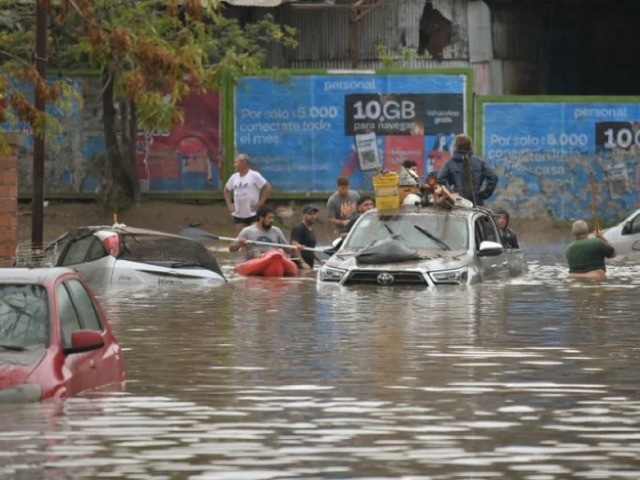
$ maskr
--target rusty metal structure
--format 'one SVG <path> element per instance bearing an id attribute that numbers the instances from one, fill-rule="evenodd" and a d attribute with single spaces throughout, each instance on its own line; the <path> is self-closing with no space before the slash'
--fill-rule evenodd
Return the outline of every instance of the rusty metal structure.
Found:
<path id="1" fill-rule="evenodd" d="M 327 1 L 241 0 L 228 0 L 230 14 L 246 21 L 254 20 L 270 13 L 282 24 L 295 27 L 299 32 L 300 46 L 294 51 L 285 52 L 274 49 L 270 51 L 270 66 L 291 68 L 371 68 L 382 65 L 380 48 L 389 56 L 394 56 L 408 68 L 432 68 L 437 66 L 468 66 L 467 55 L 468 48 L 458 33 L 459 28 L 451 27 L 455 16 L 466 18 L 466 0 L 436 0 L 433 4 L 424 0 L 333 0 Z M 239 8 L 250 3 L 256 8 Z M 466 31 L 466 19 L 460 27 Z M 446 64 L 455 61 L 455 65 Z"/>
<path id="2" fill-rule="evenodd" d="M 597 0 L 226 0 L 228 15 L 249 22 L 270 14 L 280 23 L 298 29 L 299 47 L 293 51 L 277 46 L 269 46 L 268 67 L 307 69 L 379 69 L 391 66 L 404 69 L 472 68 L 474 72 L 474 93 L 479 94 L 567 94 L 634 95 L 640 82 L 640 64 L 628 60 L 640 55 L 637 26 L 640 16 L 636 0 L 619 0 L 612 2 Z M 612 71 L 624 72 L 624 75 L 611 75 Z"/>
<path id="3" fill-rule="evenodd" d="M 406 69 L 468 68 L 473 66 L 470 57 L 469 36 L 476 26 L 469 18 L 475 4 L 484 4 L 470 0 L 299 0 L 228 0 L 228 14 L 248 23 L 270 13 L 280 24 L 292 26 L 298 30 L 299 47 L 294 50 L 287 50 L 279 46 L 270 46 L 268 61 L 270 67 L 305 69 L 379 69 L 391 67 Z M 483 51 L 491 49 L 489 44 Z"/>

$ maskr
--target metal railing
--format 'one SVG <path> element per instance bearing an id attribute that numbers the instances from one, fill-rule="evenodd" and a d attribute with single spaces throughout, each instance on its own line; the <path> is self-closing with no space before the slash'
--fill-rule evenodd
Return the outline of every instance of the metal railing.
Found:
<path id="1" fill-rule="evenodd" d="M 14 266 L 16 267 L 29 268 L 50 267 L 54 267 L 57 261 L 58 253 L 56 246 L 54 245 L 46 249 L 41 245 L 34 245 L 30 243 L 18 243 L 16 250 Z"/>

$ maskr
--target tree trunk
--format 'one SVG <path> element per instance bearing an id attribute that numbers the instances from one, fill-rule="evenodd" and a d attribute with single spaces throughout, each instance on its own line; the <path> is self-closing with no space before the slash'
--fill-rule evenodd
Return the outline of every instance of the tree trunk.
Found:
<path id="1" fill-rule="evenodd" d="M 133 201 L 139 201 L 141 196 L 136 166 L 135 151 L 135 134 L 131 134 L 137 130 L 134 113 L 133 119 L 130 118 L 130 109 L 124 106 L 119 119 L 115 106 L 113 77 L 106 74 L 103 78 L 103 94 L 102 94 L 104 129 L 107 157 L 105 168 L 105 189 L 103 193 L 105 206 L 111 209 L 115 212 L 126 209 Z M 122 122 L 121 129 L 117 128 L 118 119 Z M 121 139 L 118 135 L 118 131 L 122 132 Z"/>
<path id="2" fill-rule="evenodd" d="M 115 107 L 113 101 L 113 82 L 111 76 L 106 72 L 103 77 L 102 86 L 103 122 L 106 150 L 106 157 L 103 172 L 104 178 L 102 184 L 101 196 L 105 207 L 117 212 L 117 206 L 118 202 L 115 196 L 117 195 L 114 191 L 119 183 L 117 168 L 120 162 L 120 153 L 117 136 L 115 128 L 116 116 Z"/>
<path id="3" fill-rule="evenodd" d="M 136 149 L 137 127 L 137 118 L 135 104 L 127 100 L 120 102 L 122 115 L 121 116 L 123 125 L 122 132 L 122 166 L 123 180 L 126 184 L 126 191 L 131 193 L 130 198 L 137 203 L 141 201 L 141 192 L 138 172 L 137 168 Z"/>

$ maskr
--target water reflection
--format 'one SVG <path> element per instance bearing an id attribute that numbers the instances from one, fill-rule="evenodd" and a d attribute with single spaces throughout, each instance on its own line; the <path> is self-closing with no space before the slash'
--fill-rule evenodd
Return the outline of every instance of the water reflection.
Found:
<path id="1" fill-rule="evenodd" d="M 436 289 L 357 287 L 317 288 L 313 277 L 280 280 L 236 277 L 225 263 L 231 282 L 216 288 L 102 293 L 101 300 L 114 319 L 114 330 L 124 348 L 128 379 L 125 392 L 20 408 L 0 406 L 0 478 L 239 479 L 322 478 L 544 479 L 640 477 L 640 398 L 637 387 L 639 337 L 637 323 L 640 260 L 619 261 L 609 271 L 609 279 L 603 283 L 568 281 L 560 245 L 532 247 L 529 272 L 521 278 L 472 286 Z"/>

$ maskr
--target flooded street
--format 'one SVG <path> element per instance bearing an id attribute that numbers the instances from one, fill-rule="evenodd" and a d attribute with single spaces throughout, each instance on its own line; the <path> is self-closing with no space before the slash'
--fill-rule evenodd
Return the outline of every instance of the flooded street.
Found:
<path id="1" fill-rule="evenodd" d="M 312 277 L 289 279 L 239 278 L 232 273 L 232 261 L 219 256 L 230 282 L 218 288 L 102 292 L 100 297 L 124 352 L 128 381 L 124 391 L 37 405 L 0 406 L 0 476 L 3 480 L 97 478 L 132 479 L 392 479 L 640 479 L 640 295 L 640 258 L 610 262 L 608 281 L 601 283 L 567 280 L 563 244 L 527 245 L 528 274 L 505 283 L 489 282 L 472 287 L 408 288 L 318 286 Z"/>

